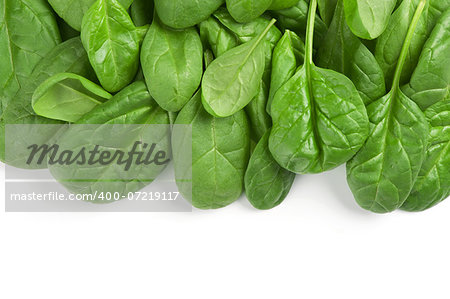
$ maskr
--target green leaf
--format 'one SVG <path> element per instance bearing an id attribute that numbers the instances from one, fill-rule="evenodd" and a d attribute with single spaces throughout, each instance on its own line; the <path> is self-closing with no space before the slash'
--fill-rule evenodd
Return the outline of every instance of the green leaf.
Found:
<path id="1" fill-rule="evenodd" d="M 39 85 L 52 76 L 60 73 L 67 72 L 74 73 L 87 78 L 91 80 L 95 80 L 95 74 L 91 67 L 86 53 L 82 45 L 80 38 L 74 38 L 56 46 L 37 64 L 25 85 L 20 89 L 15 98 L 10 104 L 4 112 L 4 121 L 8 124 L 37 124 L 41 125 L 52 124 L 59 124 L 61 122 L 38 116 L 34 112 L 32 106 L 32 97 L 35 90 Z M 26 142 L 33 140 L 35 144 L 45 144 L 56 131 L 50 127 L 38 126 L 23 126 L 21 134 Z M 28 157 L 29 153 L 25 146 L 18 139 L 16 142 L 7 144 L 10 150 L 14 155 L 9 157 L 7 163 L 22 168 L 34 168 L 40 166 L 34 165 L 28 165 L 25 163 Z M 5 127 L 2 127 L 2 136 L 4 136 Z M 2 152 L 2 157 L 4 156 L 4 152 Z"/>
<path id="2" fill-rule="evenodd" d="M 271 107 L 275 94 L 295 73 L 299 66 L 301 66 L 304 62 L 305 49 L 303 41 L 293 32 L 287 29 L 285 33 L 276 46 L 273 51 L 272 70 L 271 76 L 270 91 L 266 110 L 271 115 Z"/>
<path id="3" fill-rule="evenodd" d="M 450 6 L 450 0 L 429 0 L 428 16 L 428 31 L 431 32 L 435 26 L 440 17 Z"/>
<path id="4" fill-rule="evenodd" d="M 264 80 L 261 80 L 259 91 L 255 98 L 244 108 L 248 116 L 250 123 L 252 140 L 258 142 L 266 132 L 270 129 L 272 125 L 272 121 L 269 115 L 266 110 L 267 105 L 268 101 L 268 87 Z"/>
<path id="5" fill-rule="evenodd" d="M 4 161 L 5 139 L 5 122 L 4 115 L 10 103 L 17 101 L 17 92 L 29 82 L 29 78 L 36 64 L 54 47 L 61 42 L 59 32 L 55 18 L 51 10 L 46 1 L 42 0 L 1 0 L 0 3 L 0 111 L 0 160 Z"/>
<path id="6" fill-rule="evenodd" d="M 151 24 L 153 19 L 154 11 L 154 1 L 152 0 L 134 0 L 130 8 L 130 14 L 133 21 L 136 26 L 143 26 L 147 24 Z"/>
<path id="7" fill-rule="evenodd" d="M 202 85 L 203 101 L 206 110 L 213 115 L 219 117 L 225 117 L 230 116 L 244 108 L 258 93 L 261 81 L 264 73 L 266 48 L 268 44 L 264 39 L 266 35 L 275 21 L 272 21 L 263 33 L 249 42 L 232 49 L 227 52 L 211 63 L 205 72 Z"/>
<path id="8" fill-rule="evenodd" d="M 168 114 L 158 106 L 156 102 L 152 100 L 146 88 L 145 83 L 141 81 L 132 84 L 124 89 L 107 102 L 98 106 L 79 120 L 76 124 L 69 127 L 56 142 L 63 149 L 69 149 L 77 153 L 84 147 L 88 151 L 96 148 L 101 152 L 108 152 L 111 158 L 117 150 L 127 153 L 131 151 L 136 141 L 143 142 L 136 147 L 136 151 L 145 151 L 143 143 L 155 144 L 154 153 L 161 151 L 170 156 L 170 131 Z M 148 165 L 135 163 L 131 164 L 130 169 L 125 170 L 123 164 L 113 162 L 102 165 L 85 163 L 78 165 L 65 165 L 50 163 L 49 168 L 53 176 L 70 191 L 77 194 L 99 194 L 106 192 L 116 199 L 118 194 L 120 199 L 128 196 L 128 193 L 138 191 L 153 181 L 165 168 L 167 164 L 160 164 L 152 163 Z M 93 202 L 102 203 L 100 196 Z"/>
<path id="9" fill-rule="evenodd" d="M 192 142 L 186 138 L 187 132 L 183 125 L 180 129 L 174 128 L 172 141 L 173 147 L 175 172 L 179 189 L 185 198 L 189 199 L 195 207 L 202 209 L 217 209 L 228 205 L 235 201 L 241 196 L 244 185 L 244 176 L 249 157 L 249 149 L 250 143 L 248 122 L 245 113 L 241 111 L 227 118 L 215 118 L 205 111 L 201 102 L 201 95 L 199 91 L 181 111 L 177 117 L 176 124 L 192 124 Z M 192 180 L 186 180 L 187 174 L 191 174 Z"/>
<path id="10" fill-rule="evenodd" d="M 318 68 L 312 62 L 314 23 L 317 0 L 312 0 L 309 13 L 306 47 L 305 63 L 275 94 L 271 108 L 273 126 L 269 142 L 269 148 L 276 161 L 284 168 L 296 173 L 316 173 L 326 171 L 336 167 L 347 161 L 361 148 L 368 135 L 368 118 L 364 104 L 354 85 L 347 77 L 334 71 Z"/>
<path id="11" fill-rule="evenodd" d="M 335 15 L 335 9 L 337 4 L 339 0 L 318 0 L 318 8 L 322 19 L 327 26 L 330 26 L 331 23 L 334 15 Z"/>
<path id="12" fill-rule="evenodd" d="M 63 19 L 74 29 L 81 32 L 82 18 L 88 10 L 97 0 L 48 0 L 48 1 L 57 14 Z M 119 0 L 126 10 L 130 6 L 133 0 Z"/>
<path id="13" fill-rule="evenodd" d="M 423 49 L 416 68 L 409 83 L 402 88 L 405 94 L 418 104 L 420 108 L 424 111 L 429 107 L 442 100 L 449 97 L 450 83 L 450 29 L 450 7 L 443 15 L 432 32 Z"/>
<path id="14" fill-rule="evenodd" d="M 390 19 L 387 29 L 378 39 L 375 51 L 375 56 L 384 72 L 387 87 L 391 88 L 397 64 L 408 29 L 417 8 L 421 0 L 404 0 L 401 4 L 395 11 Z M 427 3 L 422 14 L 410 43 L 400 80 L 400 85 L 407 83 L 410 79 L 419 59 L 420 54 L 430 32 L 428 25 L 431 19 L 435 17 L 428 13 L 429 9 L 429 0 Z"/>
<path id="15" fill-rule="evenodd" d="M 335 14 L 331 23 L 327 34 L 318 52 L 317 64 L 321 67 L 334 70 L 343 74 L 353 81 L 363 100 L 366 105 L 378 99 L 386 94 L 384 75 L 382 70 L 374 56 L 350 30 L 345 20 L 343 2 L 339 1 L 335 10 Z"/>
<path id="16" fill-rule="evenodd" d="M 296 5 L 290 8 L 285 9 L 272 12 L 273 16 L 277 19 L 277 23 L 280 28 L 284 30 L 288 29 L 294 32 L 303 40 L 305 40 L 305 33 L 307 28 L 308 6 L 308 2 L 304 0 L 300 0 Z M 317 49 L 320 45 L 327 32 L 327 25 L 321 20 L 319 16 L 315 16 L 314 37 L 314 47 Z"/>
<path id="17" fill-rule="evenodd" d="M 81 34 L 81 38 L 88 55 L 90 61 L 102 86 L 110 92 L 117 92 L 132 82 L 137 72 L 139 63 L 140 44 L 143 35 L 146 31 L 148 27 L 140 28 L 136 28 L 124 7 L 116 0 L 97 0 L 94 4 L 87 12 L 83 19 Z"/>
<path id="18" fill-rule="evenodd" d="M 203 69 L 203 49 L 200 37 L 195 28 L 191 28 L 180 30 L 173 30 L 161 24 L 157 18 L 155 18 L 148 32 L 143 44 L 141 56 L 141 61 L 144 74 L 150 93 L 160 106 L 167 111 L 176 112 L 182 109 L 184 105 L 188 102 L 200 85 Z"/>
<path id="19" fill-rule="evenodd" d="M 155 0 L 155 8 L 162 22 L 167 25 L 174 28 L 181 29 L 193 26 L 205 20 L 226 1 L 222 0 L 205 0 L 201 1 L 195 0 Z"/>
<path id="20" fill-rule="evenodd" d="M 42 83 L 34 92 L 32 100 L 32 105 L 36 114 L 47 118 L 71 122 L 75 122 L 88 112 L 97 106 L 108 100 L 113 96 L 94 83 L 78 75 L 69 73 L 61 73 L 51 77 Z"/>
<path id="21" fill-rule="evenodd" d="M 0 3 L 0 55 L 3 59 L 0 59 L 0 101 L 1 99 L 0 114 L 2 113 L 18 91 L 28 80 L 31 73 L 36 64 L 55 46 L 61 41 L 56 21 L 46 1 L 40 0 L 33 1 L 27 0 L 2 0 Z M 30 20 L 25 22 L 22 20 Z"/>
<path id="22" fill-rule="evenodd" d="M 269 10 L 279 10 L 288 8 L 294 6 L 297 2 L 298 4 L 298 0 L 273 0 L 269 8 Z"/>
<path id="23" fill-rule="evenodd" d="M 389 19 L 396 5 L 397 0 L 343 0 L 345 9 L 345 13 L 348 25 L 354 34 L 358 37 L 371 40 L 376 38 L 382 34 L 388 25 Z"/>
<path id="24" fill-rule="evenodd" d="M 401 208 L 408 211 L 421 211 L 432 207 L 444 200 L 450 195 L 450 173 L 448 168 L 450 164 L 450 97 L 449 93 L 450 79 L 448 64 L 450 63 L 448 54 L 450 46 L 450 7 L 442 16 L 433 31 L 422 52 L 420 59 L 409 86 L 403 89 L 407 94 L 411 93 L 411 97 L 425 112 L 427 119 L 431 126 L 429 143 L 425 159 L 411 193 Z"/>
<path id="25" fill-rule="evenodd" d="M 66 41 L 75 37 L 79 37 L 80 36 L 80 32 L 74 29 L 66 23 L 63 19 L 59 18 L 57 18 L 57 22 L 61 36 L 62 41 Z"/>
<path id="26" fill-rule="evenodd" d="M 214 13 L 214 17 L 218 19 L 221 23 L 237 36 L 241 43 L 246 43 L 259 36 L 270 24 L 271 20 L 264 17 L 259 17 L 251 21 L 246 23 L 242 23 L 236 22 L 233 18 L 225 8 L 220 8 Z M 281 37 L 282 35 L 279 29 L 272 25 L 264 38 L 266 40 L 274 47 Z"/>
<path id="27" fill-rule="evenodd" d="M 411 193 L 401 208 L 407 211 L 422 211 L 430 208 L 438 204 L 450 196 L 450 173 L 449 169 L 450 161 L 450 98 L 437 103 L 426 110 L 426 115 L 432 127 L 431 134 L 431 141 L 427 151 L 425 159 Z"/>
<path id="28" fill-rule="evenodd" d="M 235 34 L 234 34 L 227 28 L 223 25 L 214 17 L 210 17 L 204 21 L 199 24 L 200 35 L 204 45 L 206 45 L 210 47 L 216 57 L 220 56 L 227 51 L 239 45 L 239 42 Z"/>
<path id="29" fill-rule="evenodd" d="M 256 18 L 260 16 L 269 8 L 272 3 L 272 0 L 260 0 L 256 1 L 252 0 L 226 0 L 227 9 L 236 21 L 241 23 L 245 23 L 251 21 Z"/>
<path id="30" fill-rule="evenodd" d="M 287 196 L 295 179 L 295 174 L 284 169 L 275 161 L 270 152 L 268 146 L 268 142 L 270 133 L 270 129 L 260 140 L 251 156 L 247 170 L 245 174 L 245 189 L 248 200 L 255 208 L 264 210 L 271 209 L 279 205 Z"/>
<path id="31" fill-rule="evenodd" d="M 418 6 L 408 30 L 397 66 L 391 91 L 385 96 L 369 105 L 368 112 L 371 125 L 371 130 L 368 140 L 363 147 L 347 165 L 347 180 L 357 202 L 363 208 L 378 213 L 385 213 L 393 211 L 401 207 L 410 193 L 425 157 L 425 153 L 427 146 L 429 127 L 425 117 L 419 107 L 400 90 L 399 84 L 402 71 L 414 33 L 426 4 L 426 0 L 422 0 Z"/>

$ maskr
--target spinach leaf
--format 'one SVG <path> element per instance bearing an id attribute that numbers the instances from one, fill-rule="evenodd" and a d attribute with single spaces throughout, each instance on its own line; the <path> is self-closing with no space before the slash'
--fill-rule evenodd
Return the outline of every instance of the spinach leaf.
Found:
<path id="1" fill-rule="evenodd" d="M 1 102 L 0 113 L 2 115 L 4 110 L 20 88 L 27 82 L 28 78 L 36 64 L 55 46 L 61 42 L 59 32 L 56 21 L 46 1 L 40 0 L 35 1 L 25 0 L 5 0 L 0 2 L 0 46 L 0 53 L 2 58 L 0 61 L 0 98 Z M 25 22 L 22 20 L 30 20 Z"/>
<path id="2" fill-rule="evenodd" d="M 37 64 L 29 78 L 16 95 L 15 100 L 10 103 L 4 112 L 4 119 L 5 123 L 22 125 L 27 124 L 59 124 L 60 122 L 35 115 L 31 103 L 33 94 L 36 88 L 47 79 L 56 74 L 66 72 L 74 73 L 87 78 L 91 80 L 95 80 L 95 74 L 91 67 L 86 53 L 82 45 L 80 38 L 74 38 L 56 46 Z M 12 154 L 7 159 L 8 164 L 23 168 L 39 168 L 43 166 L 31 165 L 27 165 L 25 162 L 29 153 L 25 146 L 19 140 L 31 141 L 36 144 L 44 144 L 53 136 L 55 132 L 54 128 L 47 126 L 23 126 L 21 133 L 24 139 L 16 139 L 14 143 L 7 144 Z M 2 157 L 4 157 L 4 147 L 2 147 Z M 2 129 L 2 136 L 4 136 L 4 126 Z M 4 141 L 4 137 L 0 140 Z"/>
<path id="3" fill-rule="evenodd" d="M 402 42 L 405 38 L 414 14 L 421 0 L 404 0 L 392 16 L 386 30 L 378 39 L 375 51 L 375 56 L 384 72 L 387 87 L 390 88 L 393 81 L 394 74 L 403 44 Z M 430 33 L 429 22 L 435 23 L 434 18 L 439 18 L 439 14 L 429 14 L 429 2 L 428 0 L 424 11 L 421 16 L 414 34 L 411 40 L 411 45 L 408 52 L 400 79 L 400 86 L 408 82 L 416 66 L 423 47 Z"/>
<path id="4" fill-rule="evenodd" d="M 145 151 L 145 142 L 149 145 L 155 144 L 154 153 L 161 151 L 170 155 L 170 131 L 168 114 L 158 106 L 156 102 L 152 100 L 143 82 L 135 82 L 124 89 L 107 102 L 98 106 L 79 120 L 75 126 L 70 126 L 57 141 L 61 149 L 69 149 L 75 152 L 80 151 L 83 147 L 90 150 L 98 146 L 97 150 L 101 152 L 109 152 L 111 158 L 117 150 L 127 153 L 133 149 L 136 141 L 143 142 L 134 149 L 138 151 Z M 132 163 L 129 170 L 124 170 L 124 166 L 117 163 L 108 163 L 103 166 L 93 165 L 86 163 L 79 165 L 63 165 L 49 161 L 49 168 L 53 176 L 72 192 L 80 194 L 99 194 L 105 191 L 112 195 L 118 194 L 120 198 L 127 196 L 129 192 L 135 192 L 152 182 L 165 168 L 166 164 L 159 165 L 154 163 L 148 165 L 136 163 Z M 93 203 L 103 203 L 100 199 Z"/>
<path id="5" fill-rule="evenodd" d="M 211 49 L 216 57 L 220 56 L 227 51 L 237 46 L 239 42 L 235 34 L 234 34 L 227 28 L 223 25 L 216 19 L 213 16 L 204 21 L 199 24 L 200 35 L 204 45 L 208 45 Z"/>
<path id="6" fill-rule="evenodd" d="M 269 43 L 269 47 L 265 47 L 265 61 L 264 70 L 257 94 L 245 108 L 250 120 L 252 134 L 251 135 L 253 140 L 257 142 L 271 126 L 271 120 L 264 107 L 267 107 L 268 95 L 268 87 L 270 86 L 270 82 L 272 63 L 272 53 L 273 49 L 281 37 L 281 32 L 274 26 L 272 26 L 267 33 L 264 39 Z M 265 30 L 270 23 L 270 20 L 263 17 L 259 17 L 247 23 L 237 23 L 225 9 L 219 9 L 213 14 L 217 19 L 232 32 L 237 36 L 238 40 L 242 43 L 248 42 L 257 37 Z"/>
<path id="7" fill-rule="evenodd" d="M 303 41 L 305 38 L 305 33 L 307 28 L 308 6 L 308 2 L 304 0 L 300 0 L 296 5 L 290 8 L 285 9 L 271 12 L 272 14 L 277 20 L 279 27 L 284 30 L 288 29 L 294 31 Z M 320 45 L 327 32 L 327 25 L 321 20 L 319 16 L 315 16 L 314 37 L 314 44 L 315 48 L 319 48 Z"/>
<path id="8" fill-rule="evenodd" d="M 391 91 L 385 96 L 369 105 L 368 110 L 371 126 L 371 130 L 368 140 L 363 147 L 347 165 L 347 180 L 357 202 L 363 208 L 378 213 L 390 212 L 402 206 L 411 191 L 425 157 L 429 128 L 426 118 L 420 108 L 400 90 L 399 84 L 402 71 L 414 34 L 426 5 L 427 0 L 422 0 L 418 6 L 408 30 L 397 66 Z"/>
<path id="9" fill-rule="evenodd" d="M 271 20 L 264 17 L 259 17 L 251 21 L 246 23 L 242 23 L 236 22 L 225 8 L 220 8 L 214 13 L 214 17 L 218 19 L 221 23 L 237 36 L 240 42 L 244 43 L 248 42 L 257 37 L 269 26 Z M 268 41 L 273 48 L 282 36 L 281 32 L 275 26 L 271 26 L 264 39 Z"/>
<path id="10" fill-rule="evenodd" d="M 449 97 L 450 83 L 450 29 L 450 7 L 443 15 L 431 34 L 423 49 L 416 68 L 409 83 L 405 86 L 402 89 L 406 95 L 419 105 L 420 108 L 424 111 L 429 107 L 442 100 Z"/>
<path id="11" fill-rule="evenodd" d="M 63 19 L 74 29 L 81 32 L 82 21 L 83 17 L 90 7 L 94 4 L 96 0 L 48 0 L 49 3 L 58 15 Z M 119 0 L 126 10 L 130 6 L 133 0 Z"/>
<path id="12" fill-rule="evenodd" d="M 258 142 L 266 132 L 270 129 L 272 125 L 272 121 L 266 110 L 268 99 L 269 88 L 264 78 L 261 82 L 259 90 L 257 96 L 244 108 L 247 114 L 250 122 L 251 132 L 251 138 L 256 142 Z"/>
<path id="13" fill-rule="evenodd" d="M 140 44 L 147 30 L 148 27 L 136 28 L 124 7 L 116 0 L 97 0 L 87 12 L 83 19 L 81 37 L 84 46 L 87 52 L 91 64 L 95 71 L 102 86 L 109 92 L 117 92 L 129 84 L 134 78 L 137 72 L 139 63 Z"/>
<path id="14" fill-rule="evenodd" d="M 243 23 L 251 21 L 256 18 L 260 16 L 269 8 L 272 3 L 272 0 L 260 0 L 256 1 L 252 0 L 226 0 L 226 5 L 229 12 L 237 22 Z"/>
<path id="15" fill-rule="evenodd" d="M 371 40 L 376 38 L 382 34 L 388 25 L 389 19 L 396 5 L 397 0 L 344 0 L 345 14 L 349 26 L 352 32 L 357 36 L 362 38 Z"/>
<path id="16" fill-rule="evenodd" d="M 94 83 L 78 75 L 69 73 L 61 73 L 51 77 L 42 83 L 35 91 L 32 98 L 32 103 L 33 109 L 37 115 L 52 119 L 60 120 L 68 122 L 75 122 L 98 105 L 108 100 L 113 96 Z"/>
<path id="17" fill-rule="evenodd" d="M 151 24 L 153 19 L 154 11 L 154 1 L 152 0 L 134 0 L 130 8 L 130 14 L 133 21 L 136 26 L 143 26 L 147 24 Z"/>
<path id="18" fill-rule="evenodd" d="M 179 29 L 190 27 L 195 25 L 205 20 L 226 1 L 222 0 L 173 0 L 169 1 L 165 0 L 154 0 L 157 13 L 163 23 L 171 27 Z"/>
<path id="19" fill-rule="evenodd" d="M 242 110 L 227 118 L 215 118 L 205 111 L 201 102 L 201 95 L 200 90 L 180 112 L 175 124 L 192 124 L 192 143 L 183 137 L 188 135 L 184 126 L 178 129 L 175 125 L 172 139 L 174 164 L 178 188 L 185 198 L 191 201 L 194 206 L 201 209 L 215 209 L 229 205 L 241 196 L 244 184 L 244 176 L 249 157 L 249 149 L 250 143 L 248 122 L 245 114 Z M 192 180 L 186 180 L 187 174 L 191 174 Z"/>
<path id="20" fill-rule="evenodd" d="M 56 20 L 50 8 L 45 0 L 4 0 L 0 2 L 0 115 L 0 160 L 4 160 L 5 125 L 4 114 L 9 104 L 15 101 L 17 92 L 25 85 L 29 82 L 29 78 L 33 69 L 40 60 L 54 47 L 61 42 Z"/>
<path id="21" fill-rule="evenodd" d="M 340 0 L 318 0 L 318 8 L 322 19 L 327 26 L 330 26 L 331 23 L 334 15 L 335 15 L 335 10 L 337 3 Z"/>
<path id="22" fill-rule="evenodd" d="M 450 79 L 449 59 L 450 41 L 450 7 L 441 17 L 425 45 L 418 64 L 408 87 L 402 89 L 423 109 L 431 126 L 430 139 L 425 159 L 411 193 L 401 208 L 408 211 L 421 211 L 430 208 L 450 196 L 450 173 L 448 169 L 450 162 L 450 97 L 449 93 Z"/>
<path id="23" fill-rule="evenodd" d="M 341 0 L 337 3 L 334 17 L 330 26 L 327 34 L 318 52 L 317 64 L 321 67 L 332 69 L 345 75 L 352 80 L 366 105 L 378 99 L 386 94 L 384 75 L 382 70 L 374 56 L 351 31 L 347 25 L 344 12 L 343 1 Z"/>
<path id="24" fill-rule="evenodd" d="M 57 18 L 57 22 L 61 37 L 62 41 L 66 41 L 75 37 L 79 37 L 80 33 L 80 32 L 75 30 L 62 19 L 58 17 Z"/>
<path id="25" fill-rule="evenodd" d="M 411 193 L 401 208 L 407 211 L 422 211 L 431 208 L 444 200 L 450 196 L 450 173 L 448 168 L 450 164 L 450 98 L 439 102 L 428 108 L 425 112 L 426 116 L 432 127 L 429 146 L 427 150 L 425 159 Z"/>
<path id="26" fill-rule="evenodd" d="M 298 0 L 273 0 L 269 8 L 269 10 L 279 10 L 288 8 L 293 6 L 298 3 Z"/>
<path id="27" fill-rule="evenodd" d="M 251 156 L 245 175 L 245 189 L 248 200 L 255 208 L 264 210 L 273 208 L 277 206 L 286 198 L 295 179 L 295 174 L 284 169 L 275 161 L 270 152 L 268 146 L 268 142 L 270 133 L 270 129 L 260 140 Z"/>
<path id="28" fill-rule="evenodd" d="M 345 76 L 337 72 L 316 67 L 312 61 L 313 45 L 314 23 L 317 4 L 317 0 L 311 0 L 309 13 L 306 46 L 305 63 L 276 93 L 273 100 L 271 111 L 274 124 L 269 141 L 269 148 L 276 161 L 287 170 L 298 173 L 317 173 L 332 169 L 349 160 L 362 146 L 368 135 L 368 118 L 364 104 L 352 82 Z"/>
<path id="29" fill-rule="evenodd" d="M 276 20 L 273 20 L 263 32 L 259 36 L 248 42 L 230 50 L 211 63 L 205 72 L 202 84 L 202 99 L 206 110 L 213 115 L 219 117 L 225 117 L 230 116 L 242 109 L 257 95 L 264 72 L 266 47 L 268 47 L 265 37 Z"/>
<path id="30" fill-rule="evenodd" d="M 272 68 L 270 88 L 269 96 L 267 106 L 267 112 L 271 115 L 271 107 L 275 94 L 295 73 L 298 67 L 304 63 L 305 50 L 303 41 L 293 32 L 289 30 L 287 30 L 274 49 L 273 53 Z"/>
<path id="31" fill-rule="evenodd" d="M 429 0 L 428 17 L 428 31 L 431 32 L 435 26 L 440 17 L 450 6 L 450 0 Z"/>
<path id="32" fill-rule="evenodd" d="M 182 109 L 184 105 L 188 102 L 198 88 L 201 82 L 203 67 L 203 48 L 200 37 L 195 28 L 191 28 L 180 30 L 173 30 L 161 24 L 158 18 L 155 17 L 142 46 L 141 61 L 144 74 L 150 93 L 160 106 L 167 111 L 176 112 Z"/>

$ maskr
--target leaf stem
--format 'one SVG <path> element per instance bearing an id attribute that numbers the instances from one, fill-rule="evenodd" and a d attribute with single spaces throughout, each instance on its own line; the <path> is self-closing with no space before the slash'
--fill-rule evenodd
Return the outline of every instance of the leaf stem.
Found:
<path id="1" fill-rule="evenodd" d="M 406 60 L 413 36 L 415 32 L 418 23 L 426 4 L 428 0 L 421 0 L 421 2 L 419 3 L 412 20 L 407 33 L 399 58 L 396 68 L 393 82 L 392 89 L 398 89 L 400 84 L 400 80 L 405 62 Z"/>
<path id="2" fill-rule="evenodd" d="M 314 31 L 315 19 L 317 7 L 317 0 L 311 0 L 310 2 L 308 14 L 307 28 L 306 37 L 306 52 L 305 63 L 311 65 L 313 64 L 313 43 Z"/>

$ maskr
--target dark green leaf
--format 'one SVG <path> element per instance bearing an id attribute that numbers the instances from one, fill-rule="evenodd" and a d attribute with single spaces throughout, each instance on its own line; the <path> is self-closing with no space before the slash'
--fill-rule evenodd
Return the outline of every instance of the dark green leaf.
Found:
<path id="1" fill-rule="evenodd" d="M 195 25 L 205 20 L 226 1 L 224 0 L 204 0 L 200 1 L 196 0 L 154 0 L 156 10 L 163 23 L 171 27 L 179 29 L 190 27 Z"/>
<path id="2" fill-rule="evenodd" d="M 181 129 L 174 128 L 172 141 L 173 147 L 175 171 L 180 192 L 196 207 L 202 209 L 214 209 L 226 206 L 237 200 L 241 196 L 244 185 L 244 176 L 249 157 L 249 149 L 250 143 L 248 122 L 245 113 L 241 111 L 227 118 L 215 118 L 205 111 L 201 102 L 201 96 L 200 91 L 192 98 L 179 114 L 175 124 L 192 124 L 192 143 L 185 138 L 187 133 L 183 126 Z M 192 173 L 192 180 L 184 180 L 188 173 Z M 187 149 L 192 148 L 192 152 Z"/>
<path id="3" fill-rule="evenodd" d="M 401 207 L 407 198 L 411 191 L 425 157 L 425 153 L 427 146 L 429 127 L 425 117 L 419 107 L 400 90 L 399 84 L 403 66 L 416 28 L 426 4 L 426 0 L 422 0 L 419 5 L 411 23 L 404 41 L 394 78 L 391 91 L 385 96 L 369 105 L 368 112 L 371 125 L 371 132 L 365 145 L 347 165 L 347 177 L 349 185 L 359 205 L 365 209 L 378 213 L 384 213 L 393 211 Z"/>
<path id="4" fill-rule="evenodd" d="M 275 94 L 295 73 L 299 66 L 301 66 L 304 62 L 305 49 L 303 41 L 292 31 L 287 30 L 274 49 L 273 53 L 272 68 L 270 90 L 267 106 L 267 112 L 271 114 L 271 107 Z"/>
<path id="5" fill-rule="evenodd" d="M 409 83 L 402 88 L 406 95 L 416 102 L 423 111 L 434 104 L 448 97 L 450 88 L 450 54 L 450 7 L 437 24 L 425 45 L 423 49 L 416 68 Z"/>
<path id="6" fill-rule="evenodd" d="M 270 133 L 270 129 L 262 138 L 259 142 L 251 156 L 247 170 L 245 174 L 245 189 L 247 197 L 251 204 L 256 208 L 264 210 L 273 208 L 277 206 L 286 198 L 295 179 L 295 174 L 284 169 L 275 161 L 270 152 L 268 146 L 268 142 Z"/>
<path id="7" fill-rule="evenodd" d="M 251 21 L 260 16 L 269 8 L 272 3 L 272 0 L 260 0 L 256 1 L 252 0 L 226 0 L 227 9 L 236 21 L 241 23 L 245 23 Z"/>
<path id="8" fill-rule="evenodd" d="M 211 17 L 204 21 L 199 24 L 200 34 L 202 40 L 204 44 L 209 46 L 213 52 L 216 58 L 220 56 L 227 51 L 237 46 L 239 42 L 235 34 L 234 34 L 217 20 L 216 18 Z"/>
<path id="9" fill-rule="evenodd" d="M 319 50 L 317 60 L 318 66 L 334 70 L 343 74 L 353 81 L 363 100 L 366 105 L 378 99 L 386 94 L 384 75 L 382 70 L 374 56 L 349 29 L 345 20 L 345 16 L 343 6 L 343 2 L 340 0 L 336 7 L 335 14 L 327 34 Z"/>
<path id="10" fill-rule="evenodd" d="M 368 135 L 368 119 L 364 104 L 354 85 L 347 77 L 334 71 L 318 68 L 312 62 L 314 22 L 317 0 L 312 0 L 308 18 L 309 23 L 307 34 L 305 64 L 275 94 L 271 108 L 271 112 L 274 123 L 269 141 L 269 148 L 276 161 L 287 170 L 298 173 L 317 173 L 332 169 L 346 162 L 361 148 Z"/>

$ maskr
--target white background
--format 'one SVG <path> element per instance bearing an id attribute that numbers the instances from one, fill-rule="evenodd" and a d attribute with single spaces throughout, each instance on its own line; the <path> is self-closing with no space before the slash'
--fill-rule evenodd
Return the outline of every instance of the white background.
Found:
<path id="1" fill-rule="evenodd" d="M 450 298 L 450 200 L 426 212 L 410 214 L 399 211 L 388 215 L 377 215 L 361 210 L 354 201 L 345 181 L 345 170 L 341 168 L 325 174 L 314 176 L 299 176 L 290 195 L 280 207 L 266 212 L 256 211 L 244 198 L 227 208 L 216 211 L 195 211 L 191 213 L 10 213 L 0 212 L 0 298 L 11 299 L 68 299 L 207 298 L 269 298 L 273 299 L 304 298 L 386 299 L 421 298 L 431 299 Z M 0 192 L 4 208 L 3 182 Z"/>

